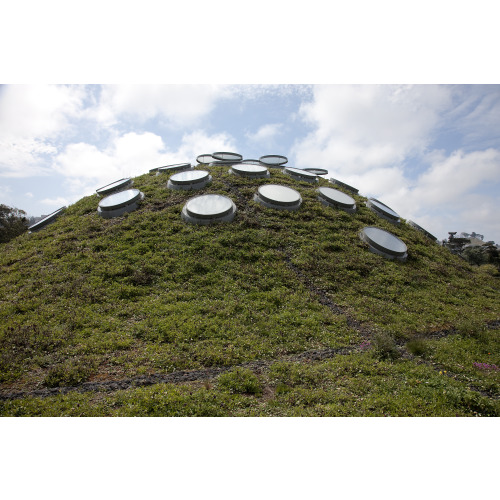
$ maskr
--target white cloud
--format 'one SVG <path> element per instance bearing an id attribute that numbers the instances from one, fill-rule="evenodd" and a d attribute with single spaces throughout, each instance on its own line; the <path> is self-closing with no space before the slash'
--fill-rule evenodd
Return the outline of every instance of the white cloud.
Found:
<path id="1" fill-rule="evenodd" d="M 70 192 L 76 194 L 80 197 L 94 193 L 97 188 L 124 177 L 132 177 L 146 173 L 152 168 L 175 163 L 185 162 L 196 163 L 195 159 L 198 155 L 219 150 L 230 150 L 234 148 L 234 143 L 232 138 L 226 134 L 207 135 L 204 131 L 198 130 L 183 136 L 180 146 L 177 150 L 171 150 L 167 148 L 161 137 L 150 132 L 139 134 L 133 132 L 114 137 L 108 146 L 101 150 L 94 145 L 85 143 L 70 144 L 55 158 L 54 167 L 57 172 L 66 177 Z"/>
<path id="2" fill-rule="evenodd" d="M 31 139 L 19 138 L 21 139 L 4 140 L 0 140 L 0 177 L 15 177 L 20 178 L 46 174 L 50 171 L 47 166 L 47 158 L 58 151 L 55 147 L 41 141 Z"/>
<path id="3" fill-rule="evenodd" d="M 33 196 L 33 193 L 29 192 L 27 192 L 26 191 L 25 196 L 29 198 L 33 198 L 34 194 Z"/>
<path id="4" fill-rule="evenodd" d="M 24 85 L 12 85 L 2 87 L 0 91 L 0 176 L 7 177 L 25 177 L 48 173 L 48 159 L 58 151 L 51 140 L 68 133 L 72 126 L 72 121 L 82 113 L 85 90 L 80 86 L 43 85 L 38 86 Z"/>
<path id="5" fill-rule="evenodd" d="M 130 119 L 141 122 L 158 117 L 173 125 L 184 126 L 192 125 L 205 116 L 213 109 L 217 100 L 231 94 L 226 87 L 219 85 L 171 85 L 106 85 L 102 87 L 98 105 L 89 113 L 105 126 L 114 125 L 120 119 Z"/>
<path id="6" fill-rule="evenodd" d="M 304 139 L 297 142 L 292 151 L 298 166 L 319 166 L 334 168 L 343 173 L 358 173 L 372 168 L 392 166 L 401 162 L 410 154 L 422 153 L 429 143 L 431 131 L 438 125 L 440 118 L 440 111 L 447 108 L 451 101 L 451 92 L 448 87 L 440 86 L 343 85 L 314 86 L 313 101 L 302 105 L 299 114 L 305 122 L 314 127 L 313 131 Z"/>
<path id="7" fill-rule="evenodd" d="M 186 162 L 193 162 L 196 164 L 195 158 L 201 154 L 210 154 L 216 151 L 233 151 L 237 149 L 234 138 L 225 132 L 209 135 L 204 130 L 196 130 L 192 132 L 185 134 L 178 149 L 169 153 L 169 163 Z"/>
<path id="8" fill-rule="evenodd" d="M 314 87 L 312 101 L 301 106 L 299 116 L 314 129 L 304 138 L 295 143 L 292 154 L 298 167 L 315 166 L 327 168 L 333 177 L 359 188 L 361 194 L 378 198 L 389 205 L 404 218 L 413 220 L 441 238 L 446 237 L 448 231 L 476 230 L 490 239 L 500 240 L 500 220 L 497 215 L 499 198 L 485 193 L 485 187 L 499 186 L 500 180 L 500 150 L 492 148 L 481 150 L 482 138 L 492 139 L 500 128 L 500 120 L 494 112 L 499 107 L 500 97 L 497 88 L 483 89 L 483 93 L 463 87 L 426 85 L 420 86 L 380 86 L 335 85 Z M 458 149 L 449 153 L 443 150 L 429 150 L 437 132 L 467 133 L 469 149 L 477 143 L 477 150 Z M 486 133 L 481 122 L 483 115 L 490 131 Z"/>
<path id="9" fill-rule="evenodd" d="M 61 85 L 10 85 L 2 88 L 0 92 L 0 134 L 4 137 L 20 139 L 45 139 L 56 136 L 68 126 L 70 120 L 82 112 L 85 90 L 82 86 L 74 85 L 69 86 Z"/>
<path id="10" fill-rule="evenodd" d="M 262 126 L 254 133 L 247 133 L 246 136 L 250 141 L 250 142 L 269 147 L 273 144 L 274 138 L 282 132 L 282 125 L 278 123 L 274 123 L 270 124 L 266 124 Z"/>
<path id="11" fill-rule="evenodd" d="M 55 198 L 46 198 L 44 199 L 39 202 L 50 207 L 60 207 L 67 206 L 69 205 L 71 201 L 77 201 L 73 199 L 66 197 L 59 197 Z"/>
<path id="12" fill-rule="evenodd" d="M 446 157 L 437 154 L 426 170 L 414 180 L 405 177 L 403 169 L 398 167 L 375 169 L 368 172 L 340 179 L 359 188 L 363 195 L 379 198 L 406 219 L 411 219 L 440 238 L 446 237 L 448 231 L 472 230 L 485 234 L 486 238 L 500 241 L 500 220 L 497 213 L 500 200 L 500 196 L 494 197 L 480 192 L 485 185 L 496 186 L 500 185 L 500 151 L 495 149 L 466 153 L 459 150 Z"/>
<path id="13" fill-rule="evenodd" d="M 472 191 L 482 183 L 491 182 L 500 182 L 500 151 L 491 148 L 484 151 L 475 151 L 467 154 L 460 150 L 456 151 L 447 158 L 432 165 L 430 169 L 420 176 L 418 182 L 417 195 L 425 203 L 430 202 L 434 204 L 447 205 L 454 203 L 460 205 L 462 195 Z"/>
<path id="14" fill-rule="evenodd" d="M 54 160 L 54 169 L 60 174 L 66 177 L 71 191 L 86 194 L 90 194 L 103 185 L 123 177 L 136 176 L 144 173 L 154 167 L 161 165 L 166 158 L 163 140 L 158 135 L 148 132 L 140 134 L 131 132 L 114 138 L 106 148 L 101 150 L 94 145 L 85 143 L 70 144 Z"/>

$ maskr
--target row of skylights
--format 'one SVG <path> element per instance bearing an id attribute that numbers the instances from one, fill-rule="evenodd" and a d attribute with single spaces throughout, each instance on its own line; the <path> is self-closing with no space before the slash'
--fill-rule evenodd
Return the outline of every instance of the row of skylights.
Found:
<path id="1" fill-rule="evenodd" d="M 273 168 L 280 167 L 289 161 L 286 156 L 278 155 L 265 155 L 260 157 L 259 160 L 253 159 L 243 159 L 241 154 L 229 152 L 217 152 L 210 154 L 202 154 L 197 157 L 197 163 L 211 166 L 230 165 L 239 164 L 237 163 L 260 165 Z"/>
<path id="2" fill-rule="evenodd" d="M 197 163 L 210 166 L 221 165 L 231 165 L 229 173 L 250 178 L 270 178 L 269 168 L 282 168 L 284 173 L 297 180 L 312 183 L 318 183 L 318 176 L 328 174 L 327 169 L 283 167 L 289 161 L 284 155 L 262 155 L 259 160 L 245 159 L 237 153 L 227 152 L 216 152 L 197 156 Z M 211 194 L 193 197 L 183 206 L 182 219 L 188 222 L 198 224 L 207 224 L 220 221 L 229 222 L 233 220 L 237 209 L 233 201 L 226 196 Z M 134 181 L 130 178 L 124 178 L 97 189 L 96 193 L 100 196 L 106 196 L 99 203 L 97 212 L 104 218 L 113 218 L 135 210 L 144 198 L 144 194 L 138 189 L 130 189 Z M 180 163 L 152 169 L 148 172 L 158 175 L 165 173 L 170 174 L 167 187 L 174 190 L 195 190 L 202 189 L 212 181 L 212 177 L 207 170 L 195 170 L 191 163 Z M 371 251 L 390 259 L 407 260 L 407 247 L 400 239 L 387 231 L 374 227 L 365 227 L 360 234 L 361 240 L 367 243 Z M 254 196 L 254 201 L 266 207 L 281 210 L 298 210 L 303 202 L 299 192 L 289 187 L 275 184 L 268 184 L 259 187 Z M 329 187 L 319 187 L 317 191 L 319 201 L 325 205 L 351 213 L 356 212 L 356 203 L 354 199 L 343 192 Z M 400 224 L 400 217 L 395 211 L 377 199 L 369 198 L 364 204 L 379 216 L 395 224 Z M 67 208 L 62 207 L 30 227 L 30 232 L 34 232 L 51 223 Z M 336 179 L 330 178 L 331 183 L 357 194 L 357 189 Z M 410 220 L 408 224 L 420 231 L 434 241 L 438 239 Z"/>

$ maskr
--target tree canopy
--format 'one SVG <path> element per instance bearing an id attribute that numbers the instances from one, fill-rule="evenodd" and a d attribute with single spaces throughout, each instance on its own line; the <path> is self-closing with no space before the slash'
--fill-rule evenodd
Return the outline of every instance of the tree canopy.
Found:
<path id="1" fill-rule="evenodd" d="M 0 204 L 0 243 L 5 243 L 28 230 L 29 223 L 25 211 L 2 204 Z"/>

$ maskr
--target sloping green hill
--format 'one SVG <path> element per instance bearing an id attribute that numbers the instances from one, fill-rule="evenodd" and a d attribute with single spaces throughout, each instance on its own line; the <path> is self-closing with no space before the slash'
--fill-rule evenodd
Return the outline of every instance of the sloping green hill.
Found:
<path id="1" fill-rule="evenodd" d="M 98 195 L 79 200 L 52 224 L 34 234 L 25 234 L 0 248 L 0 413 L 9 415 L 500 415 L 498 327 L 500 323 L 499 280 L 475 269 L 402 221 L 398 227 L 377 216 L 365 206 L 363 196 L 354 196 L 358 209 L 354 215 L 325 206 L 317 200 L 316 185 L 296 181 L 273 168 L 270 179 L 247 179 L 228 173 L 228 167 L 209 167 L 214 181 L 200 192 L 167 190 L 168 174 L 135 177 L 133 185 L 146 195 L 138 210 L 110 220 L 97 215 Z M 179 215 L 186 200 L 203 192 L 229 195 L 239 209 L 233 222 L 202 226 L 185 223 Z M 392 232 L 408 245 L 407 262 L 392 261 L 371 253 L 358 236 L 364 226 L 375 226 Z M 301 192 L 303 207 L 294 212 L 264 208 L 252 200 L 258 186 L 268 183 L 287 185 Z"/>

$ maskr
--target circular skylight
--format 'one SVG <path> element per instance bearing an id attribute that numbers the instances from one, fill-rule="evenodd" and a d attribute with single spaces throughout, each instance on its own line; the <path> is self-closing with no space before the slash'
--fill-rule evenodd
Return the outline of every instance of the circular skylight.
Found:
<path id="1" fill-rule="evenodd" d="M 144 194 L 137 189 L 128 189 L 130 190 L 123 191 L 109 195 L 100 201 L 98 207 L 98 211 L 99 215 L 105 218 L 111 218 L 119 216 L 136 209 L 140 201 L 144 198 Z"/>
<path id="2" fill-rule="evenodd" d="M 207 164 L 213 161 L 214 159 L 212 155 L 210 154 L 204 154 L 200 155 L 196 158 L 197 162 L 203 164 Z"/>
<path id="3" fill-rule="evenodd" d="M 46 216 L 39 221 L 32 225 L 28 228 L 30 233 L 35 232 L 55 221 L 58 216 L 66 209 L 66 207 L 62 207 L 57 210 Z"/>
<path id="4" fill-rule="evenodd" d="M 323 203 L 330 206 L 344 210 L 350 213 L 355 212 L 356 208 L 355 200 L 346 194 L 342 192 L 332 188 L 326 187 L 321 187 L 317 189 L 318 195 L 318 199 Z"/>
<path id="5" fill-rule="evenodd" d="M 189 163 L 178 163 L 180 164 L 176 164 L 160 167 L 158 170 L 157 175 L 164 173 L 168 173 L 167 174 L 180 171 L 189 170 L 193 168 L 191 164 Z"/>
<path id="6" fill-rule="evenodd" d="M 252 164 L 244 164 L 242 163 L 237 165 L 233 165 L 229 172 L 234 173 L 241 176 L 253 178 L 270 177 L 270 173 L 266 167 Z"/>
<path id="7" fill-rule="evenodd" d="M 405 243 L 394 235 L 387 231 L 374 227 L 366 227 L 361 231 L 360 236 L 361 240 L 367 243 L 372 252 L 383 256 L 390 259 L 397 259 L 403 261 L 405 261 L 407 257 L 407 247 Z"/>
<path id="8" fill-rule="evenodd" d="M 302 199 L 299 193 L 294 189 L 284 186 L 272 184 L 267 184 L 259 187 L 257 192 L 254 197 L 254 201 L 255 201 L 269 208 L 293 210 L 297 210 L 300 206 L 302 202 Z"/>
<path id="9" fill-rule="evenodd" d="M 366 202 L 366 206 L 367 206 L 378 215 L 387 220 L 393 223 L 399 223 L 400 221 L 399 215 L 395 212 L 389 207 L 380 201 L 373 198 L 369 198 Z"/>
<path id="10" fill-rule="evenodd" d="M 316 174 L 301 169 L 289 167 L 284 168 L 284 173 L 288 174 L 293 178 L 297 180 L 312 183 L 318 183 L 318 178 Z"/>
<path id="11" fill-rule="evenodd" d="M 433 235 L 420 226 L 414 222 L 410 220 L 408 220 L 408 224 L 419 231 L 423 233 L 429 238 L 434 241 L 437 241 L 437 238 Z"/>
<path id="12" fill-rule="evenodd" d="M 211 155 L 217 160 L 228 161 L 234 161 L 238 162 L 242 160 L 242 156 L 240 154 L 229 152 L 216 152 Z"/>
<path id="13" fill-rule="evenodd" d="M 330 182 L 335 185 L 342 187 L 356 194 L 358 194 L 358 189 L 355 188 L 334 178 L 330 178 Z"/>
<path id="14" fill-rule="evenodd" d="M 232 200 L 225 196 L 214 194 L 208 194 L 192 198 L 184 205 L 181 216 L 185 221 L 197 224 L 208 224 L 212 222 L 218 222 L 225 221 L 229 222 L 233 220 L 236 211 L 236 207 Z"/>
<path id="15" fill-rule="evenodd" d="M 125 189 L 129 187 L 133 184 L 133 180 L 130 178 L 125 178 L 114 182 L 96 190 L 96 193 L 103 196 Z"/>
<path id="16" fill-rule="evenodd" d="M 166 187 L 176 190 L 191 190 L 200 189 L 206 186 L 212 179 L 208 171 L 201 170 L 187 170 L 175 174 L 171 176 Z"/>
<path id="17" fill-rule="evenodd" d="M 243 164 L 247 164 L 258 165 L 262 166 L 262 164 L 259 160 L 253 159 L 245 159 L 240 162 Z"/>
<path id="18" fill-rule="evenodd" d="M 305 171 L 312 173 L 316 175 L 326 175 L 328 174 L 328 170 L 319 168 L 304 168 Z"/>
<path id="19" fill-rule="evenodd" d="M 288 158 L 284 156 L 280 155 L 265 155 L 260 157 L 260 162 L 266 165 L 266 166 L 277 167 L 283 165 L 288 162 Z"/>
<path id="20" fill-rule="evenodd" d="M 235 164 L 239 164 L 241 162 L 237 161 L 233 161 L 215 160 L 217 161 L 213 161 L 208 165 L 212 167 L 215 166 L 231 166 Z"/>

